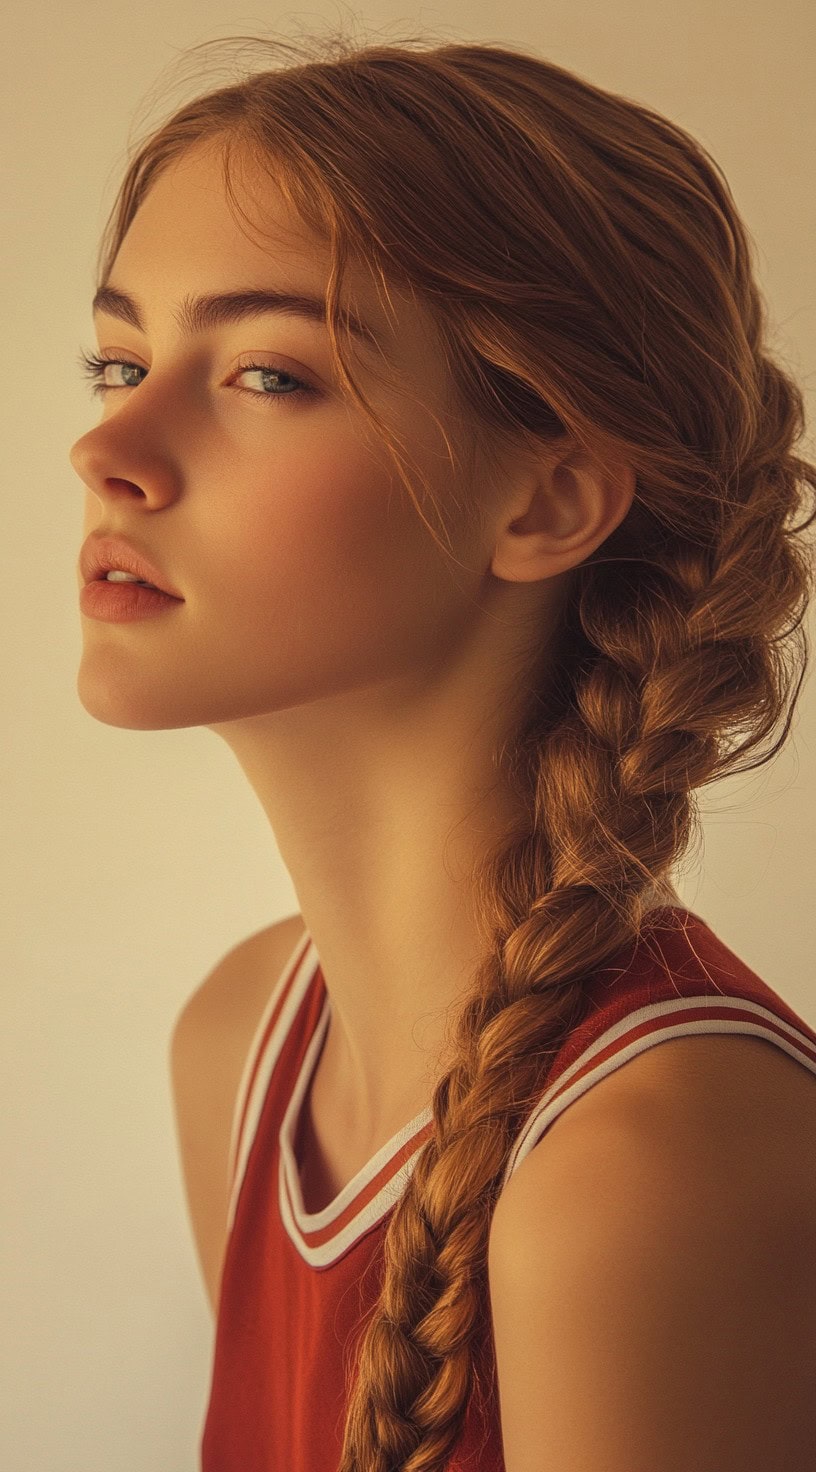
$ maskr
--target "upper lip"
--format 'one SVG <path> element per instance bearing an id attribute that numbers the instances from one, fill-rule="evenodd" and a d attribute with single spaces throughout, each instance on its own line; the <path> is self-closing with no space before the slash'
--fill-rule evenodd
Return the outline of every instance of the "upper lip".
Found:
<path id="1" fill-rule="evenodd" d="M 86 540 L 80 553 L 80 570 L 85 582 L 104 579 L 108 570 L 117 570 L 133 574 L 138 578 L 181 600 L 182 596 L 175 590 L 145 556 L 123 539 L 93 535 Z"/>

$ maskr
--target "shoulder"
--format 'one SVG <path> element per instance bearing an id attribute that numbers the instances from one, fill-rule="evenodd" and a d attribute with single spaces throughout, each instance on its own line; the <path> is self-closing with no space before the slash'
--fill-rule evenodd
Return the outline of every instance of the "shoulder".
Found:
<path id="1" fill-rule="evenodd" d="M 816 1436 L 816 1133 L 816 1077 L 775 1045 L 751 1036 L 706 1035 L 664 1041 L 608 1076 L 561 1115 L 508 1180 L 491 1222 L 488 1271 L 506 1472 L 539 1472 L 541 1447 L 547 1445 L 552 1472 L 603 1465 L 605 1472 L 674 1472 L 693 1464 L 697 1472 L 807 1472 Z"/>
<path id="2" fill-rule="evenodd" d="M 221 1271 L 226 1243 L 230 1184 L 228 1171 L 234 1113 L 242 1072 L 252 1040 L 272 991 L 306 931 L 301 915 L 296 915 L 264 928 L 237 944 L 219 960 L 185 1003 L 175 1023 L 170 1042 L 170 1066 L 177 1141 L 189 1216 L 205 1288 L 214 1313 L 217 1307 Z"/>
<path id="3" fill-rule="evenodd" d="M 239 1036 L 258 1019 L 286 963 L 305 934 L 305 926 L 301 915 L 297 914 L 267 926 L 239 942 L 220 958 L 185 1002 L 175 1022 L 171 1042 L 175 1046 L 215 1030 L 220 1035 L 233 1030 Z"/>

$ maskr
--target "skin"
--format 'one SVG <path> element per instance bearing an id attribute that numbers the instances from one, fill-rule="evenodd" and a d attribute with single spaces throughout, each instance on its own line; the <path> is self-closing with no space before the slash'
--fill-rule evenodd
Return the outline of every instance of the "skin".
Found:
<path id="1" fill-rule="evenodd" d="M 78 693 L 85 710 L 103 723 L 137 730 L 207 726 L 229 745 L 262 805 L 322 962 L 333 1014 L 321 1060 L 345 1136 L 364 1145 L 425 1107 L 447 1058 L 446 1014 L 462 997 L 481 952 L 466 876 L 517 811 L 493 756 L 519 718 L 518 660 L 547 651 L 571 573 L 623 520 L 635 490 L 632 470 L 595 461 L 566 437 L 537 456 L 508 457 L 499 484 L 484 473 L 456 492 L 452 564 L 425 527 L 364 416 L 340 393 L 325 327 L 295 316 L 265 316 L 183 341 L 171 313 L 185 294 L 250 286 L 327 290 L 329 248 L 309 234 L 266 178 L 253 186 L 263 202 L 263 239 L 253 237 L 229 208 L 215 151 L 199 145 L 156 182 L 132 222 L 114 263 L 110 282 L 144 304 L 146 333 L 104 314 L 96 318 L 99 346 L 147 369 L 140 382 L 113 368 L 100 421 L 72 446 L 70 460 L 85 486 L 83 533 L 121 534 L 139 546 L 186 599 L 165 616 L 113 625 L 83 617 Z M 444 506 L 451 501 L 451 473 L 440 423 L 460 450 L 468 441 L 429 309 L 392 289 L 393 317 L 385 313 L 369 275 L 355 265 L 347 299 L 370 321 L 395 359 L 391 371 L 362 345 L 355 360 L 363 389 L 397 429 Z M 251 372 L 233 382 L 237 361 L 255 353 L 320 390 L 307 398 Z M 258 221 L 249 161 L 235 184 L 242 208 Z M 242 388 L 278 395 L 274 403 L 251 397 Z"/>

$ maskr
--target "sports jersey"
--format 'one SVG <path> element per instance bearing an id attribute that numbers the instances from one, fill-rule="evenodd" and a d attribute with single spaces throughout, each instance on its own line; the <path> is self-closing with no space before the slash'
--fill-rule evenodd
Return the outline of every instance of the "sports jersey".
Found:
<path id="1" fill-rule="evenodd" d="M 227 1238 L 216 1322 L 210 1390 L 201 1443 L 201 1472 L 338 1472 L 347 1404 L 347 1375 L 354 1372 L 357 1344 L 380 1291 L 383 1235 L 434 1125 L 430 1105 L 394 1135 L 323 1210 L 310 1215 L 304 1207 L 294 1146 L 304 1100 L 330 1022 L 330 1002 L 315 946 L 307 931 L 275 984 L 249 1050 L 236 1100 L 229 1165 L 231 1186 Z M 587 1012 L 568 1034 L 548 1069 L 545 1087 L 516 1138 L 502 1179 L 503 1186 L 558 1117 L 597 1083 L 643 1051 L 673 1038 L 715 1033 L 756 1036 L 781 1049 L 816 1076 L 816 1031 L 721 941 L 701 917 L 681 906 L 666 906 L 648 913 L 637 937 L 586 980 Z M 445 1472 L 504 1472 L 492 1338 L 486 1313 L 485 1331 L 474 1344 L 472 1390 L 462 1430 Z"/>

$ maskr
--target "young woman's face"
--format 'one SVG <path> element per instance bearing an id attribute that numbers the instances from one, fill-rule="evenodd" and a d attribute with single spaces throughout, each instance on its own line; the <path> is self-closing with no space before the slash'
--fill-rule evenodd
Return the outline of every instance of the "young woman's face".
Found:
<path id="1" fill-rule="evenodd" d="M 453 568 L 420 517 L 364 414 L 344 398 L 333 372 L 328 330 L 318 322 L 290 313 L 268 313 L 185 336 L 174 317 L 187 297 L 252 288 L 325 295 L 330 253 L 306 234 L 265 176 L 254 183 L 251 167 L 234 171 L 235 192 L 253 224 L 260 220 L 265 239 L 242 228 L 229 207 L 217 152 L 199 147 L 155 182 L 121 243 L 109 284 L 136 300 L 143 331 L 104 310 L 95 316 L 100 356 L 122 358 L 136 368 L 108 367 L 100 422 L 74 444 L 69 458 L 85 485 L 84 534 L 121 536 L 133 543 L 184 598 L 165 614 L 124 624 L 82 618 L 83 656 L 77 688 L 86 710 L 110 724 L 143 729 L 231 722 L 394 680 L 419 690 L 467 638 L 490 561 L 469 513 L 460 513 L 453 549 L 467 570 Z M 432 321 L 408 296 L 392 293 L 396 316 L 390 324 L 369 281 L 353 273 L 345 300 L 380 336 L 393 368 L 365 343 L 355 344 L 356 373 L 376 410 L 384 411 L 440 501 L 467 504 L 479 488 L 454 486 L 438 417 L 459 452 L 467 432 L 452 412 L 450 388 Z"/>

